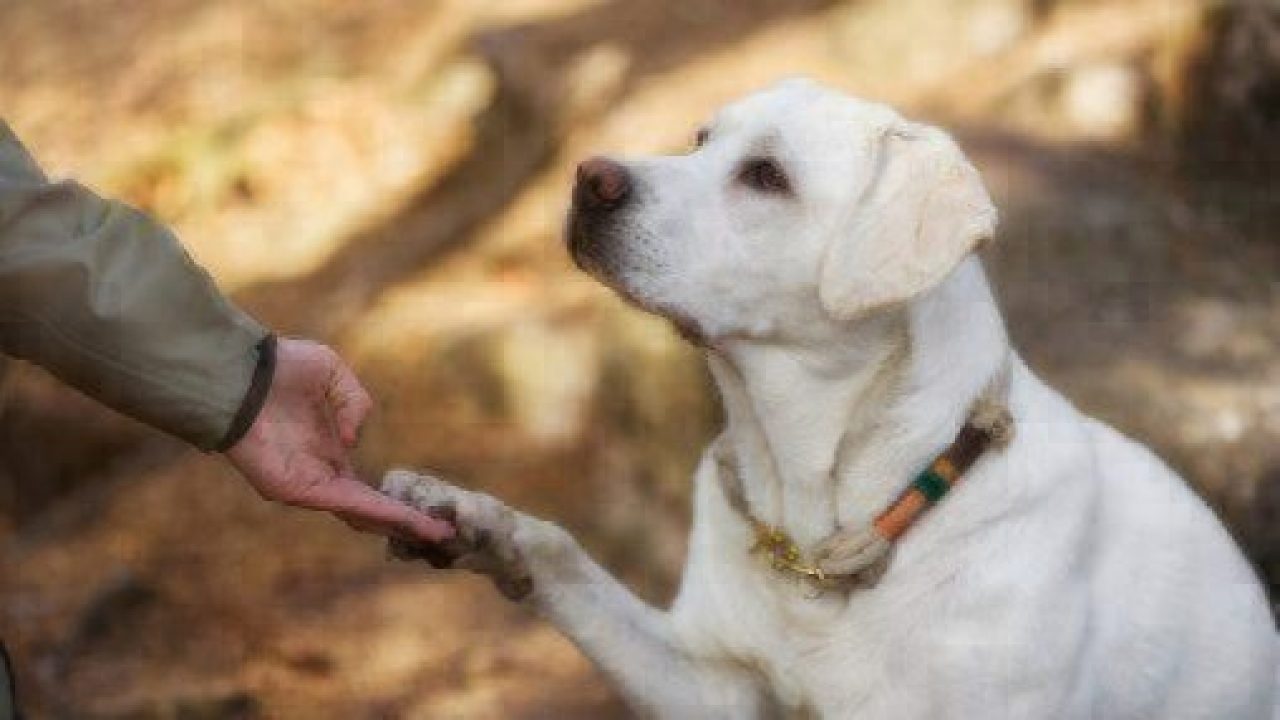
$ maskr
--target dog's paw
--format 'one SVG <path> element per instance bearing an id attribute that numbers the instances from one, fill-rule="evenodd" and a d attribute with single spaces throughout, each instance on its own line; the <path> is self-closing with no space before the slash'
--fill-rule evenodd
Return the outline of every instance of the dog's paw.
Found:
<path id="1" fill-rule="evenodd" d="M 517 514 L 503 503 L 487 494 L 465 490 L 432 476 L 404 470 L 392 470 L 382 480 L 382 492 L 434 517 L 452 522 L 458 534 L 452 539 L 437 543 L 416 543 L 392 539 L 388 545 L 393 557 L 406 560 L 425 560 L 434 567 L 463 569 L 489 576 L 503 595 L 512 600 L 521 600 L 533 590 L 532 578 L 515 541 Z"/>
<path id="2" fill-rule="evenodd" d="M 883 573 L 890 554 L 891 543 L 878 533 L 872 524 L 841 529 L 820 544 L 815 552 L 816 564 L 827 576 L 856 576 L 861 582 L 872 583 Z"/>

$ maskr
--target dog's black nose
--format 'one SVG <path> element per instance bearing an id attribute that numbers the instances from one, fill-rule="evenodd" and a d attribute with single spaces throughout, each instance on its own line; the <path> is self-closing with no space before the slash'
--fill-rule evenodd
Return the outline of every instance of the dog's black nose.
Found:
<path id="1" fill-rule="evenodd" d="M 631 191 L 630 179 L 625 167 L 614 161 L 601 157 L 594 157 L 583 162 L 578 166 L 576 184 L 574 194 L 575 203 L 586 209 L 613 209 L 624 203 Z"/>

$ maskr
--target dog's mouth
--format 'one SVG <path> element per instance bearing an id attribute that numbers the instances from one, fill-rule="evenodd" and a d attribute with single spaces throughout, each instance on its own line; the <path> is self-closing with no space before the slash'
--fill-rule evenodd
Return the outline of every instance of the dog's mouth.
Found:
<path id="1" fill-rule="evenodd" d="M 565 229 L 565 244 L 572 260 L 578 268 L 617 293 L 629 302 L 647 309 L 646 304 L 622 281 L 623 275 L 620 261 L 606 248 L 615 244 L 614 232 L 600 228 L 597 220 L 586 218 L 576 208 L 570 212 Z"/>
<path id="2" fill-rule="evenodd" d="M 564 232 L 564 241 L 571 258 L 576 266 L 602 283 L 624 294 L 628 293 L 624 280 L 626 273 L 626 250 L 630 241 L 626 216 L 613 212 L 602 212 L 596 208 L 584 206 L 575 200 L 567 216 Z"/>
<path id="3" fill-rule="evenodd" d="M 626 274 L 617 249 L 624 242 L 613 222 L 594 217 L 590 211 L 580 212 L 576 207 L 569 212 L 564 233 L 566 247 L 575 265 L 581 270 L 596 279 L 634 307 L 669 320 L 681 336 L 695 345 L 706 346 L 706 338 L 699 323 L 687 314 L 665 303 L 647 298 L 631 288 L 625 279 Z"/>
<path id="4" fill-rule="evenodd" d="M 570 212 L 566 222 L 564 234 L 566 247 L 574 263 L 578 268 L 604 282 L 614 271 L 613 265 L 607 258 L 602 249 L 604 244 L 598 236 L 600 233 L 595 221 L 589 220 L 575 207 Z"/>

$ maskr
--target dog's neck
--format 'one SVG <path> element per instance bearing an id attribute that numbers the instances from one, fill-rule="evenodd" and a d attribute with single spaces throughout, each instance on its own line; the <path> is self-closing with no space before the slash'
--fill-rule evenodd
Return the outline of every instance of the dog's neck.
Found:
<path id="1" fill-rule="evenodd" d="M 1004 364 L 1009 349 L 1003 323 L 978 260 L 970 257 L 941 285 L 898 310 L 880 313 L 803 344 L 735 343 L 708 351 L 708 361 L 724 404 L 727 420 L 725 438 L 734 456 L 744 497 L 756 518 L 786 531 L 801 547 L 812 547 L 838 528 L 874 520 L 954 438 L 974 401 Z"/>

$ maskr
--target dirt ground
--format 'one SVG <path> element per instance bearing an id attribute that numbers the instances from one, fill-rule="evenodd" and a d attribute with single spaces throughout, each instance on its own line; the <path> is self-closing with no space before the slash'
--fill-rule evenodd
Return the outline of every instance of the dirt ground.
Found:
<path id="1" fill-rule="evenodd" d="M 768 0 L 254 1 L 13 0 L 0 5 L 0 112 L 54 174 L 74 175 L 169 221 L 229 293 L 280 332 L 320 337 L 351 359 L 379 402 L 359 455 L 370 480 L 391 466 L 428 467 L 568 526 L 600 560 L 655 603 L 670 598 L 684 553 L 689 470 L 719 417 L 698 357 L 663 322 L 635 313 L 571 268 L 558 236 L 574 163 L 592 153 L 674 152 L 688 146 L 695 124 L 721 103 L 785 75 L 809 74 L 951 128 L 982 170 L 1002 210 L 1000 237 L 986 257 L 1016 343 L 1030 364 L 1083 408 L 1151 444 L 1221 512 L 1275 592 L 1280 586 L 1280 215 L 1275 137 L 1280 130 L 1280 45 L 1277 13 L 1253 2 L 1212 4 L 1181 0 Z M 476 579 L 387 561 L 380 543 L 327 518 L 262 503 L 218 458 L 203 456 L 99 408 L 30 367 L 12 362 L 0 385 L 0 633 L 17 658 L 24 703 L 35 718 L 625 718 L 617 699 L 569 642 Z"/>

